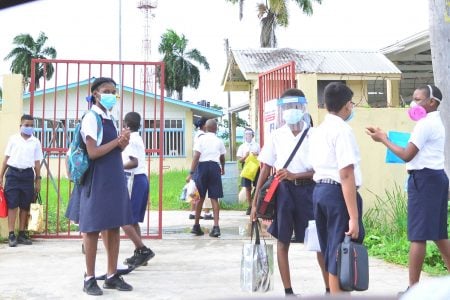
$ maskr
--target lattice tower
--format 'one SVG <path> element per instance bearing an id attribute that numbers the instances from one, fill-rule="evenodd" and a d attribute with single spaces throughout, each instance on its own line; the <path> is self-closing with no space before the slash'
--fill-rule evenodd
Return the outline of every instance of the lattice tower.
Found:
<path id="1" fill-rule="evenodd" d="M 150 36 L 151 24 L 151 19 L 155 16 L 151 11 L 157 8 L 157 0 L 139 0 L 137 6 L 137 8 L 143 13 L 144 17 L 144 30 L 142 42 L 142 46 L 143 60 L 147 62 L 151 61 L 151 40 Z M 141 81 L 145 86 L 145 90 L 149 92 L 154 92 L 155 86 L 155 70 L 153 66 L 148 66 L 146 73 L 144 69 L 141 70 Z"/>

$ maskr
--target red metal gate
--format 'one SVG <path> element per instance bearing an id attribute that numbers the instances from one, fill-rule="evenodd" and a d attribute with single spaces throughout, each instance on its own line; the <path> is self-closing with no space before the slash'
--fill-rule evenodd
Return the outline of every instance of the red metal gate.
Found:
<path id="1" fill-rule="evenodd" d="M 117 83 L 117 89 L 120 96 L 120 101 L 112 111 L 117 127 L 122 129 L 123 117 L 127 112 L 134 111 L 140 113 L 143 123 L 140 133 L 143 139 L 148 159 L 148 177 L 151 173 L 157 175 L 158 182 L 150 185 L 157 190 L 150 194 L 146 217 L 141 235 L 145 238 L 162 238 L 163 155 L 164 135 L 164 64 L 160 62 L 89 61 L 67 60 L 54 60 L 32 59 L 31 78 L 36 78 L 35 74 L 46 74 L 53 71 L 52 80 L 30 81 L 30 92 L 24 95 L 24 102 L 29 98 L 29 113 L 34 116 L 35 120 L 36 135 L 40 140 L 43 146 L 44 157 L 41 170 L 43 178 L 41 189 L 41 196 L 44 206 L 45 232 L 36 236 L 47 238 L 81 238 L 76 225 L 71 223 L 64 215 L 73 185 L 67 178 L 65 170 L 65 154 L 72 139 L 74 128 L 85 111 L 89 110 L 89 103 L 85 100 L 90 94 L 90 86 L 96 77 L 112 77 Z"/>
<path id="2" fill-rule="evenodd" d="M 261 147 L 264 143 L 264 120 L 265 102 L 270 100 L 279 98 L 283 92 L 287 89 L 295 87 L 295 63 L 293 60 L 292 62 L 285 64 L 266 72 L 259 75 L 258 78 L 259 83 L 258 100 L 258 117 L 259 123 L 260 140 Z"/>

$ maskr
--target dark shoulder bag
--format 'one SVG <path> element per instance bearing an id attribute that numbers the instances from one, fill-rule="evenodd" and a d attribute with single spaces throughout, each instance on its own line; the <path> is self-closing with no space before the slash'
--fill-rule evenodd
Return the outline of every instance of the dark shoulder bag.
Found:
<path id="1" fill-rule="evenodd" d="M 276 214 L 276 192 L 279 182 L 275 175 L 270 175 L 260 189 L 258 194 L 257 205 L 257 217 L 259 218 L 272 220 Z M 307 134 L 309 128 L 306 128 L 303 133 L 301 137 L 285 164 L 284 163 L 283 169 L 287 168 L 287 167 L 293 158 Z"/>

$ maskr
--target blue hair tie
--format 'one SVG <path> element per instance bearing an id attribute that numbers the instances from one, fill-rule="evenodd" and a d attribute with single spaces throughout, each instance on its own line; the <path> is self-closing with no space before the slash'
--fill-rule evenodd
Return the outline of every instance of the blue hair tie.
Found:
<path id="1" fill-rule="evenodd" d="M 88 95 L 90 96 L 86 96 L 86 98 L 85 98 L 88 103 L 92 103 L 93 101 L 93 97 L 94 99 L 93 95 Z"/>

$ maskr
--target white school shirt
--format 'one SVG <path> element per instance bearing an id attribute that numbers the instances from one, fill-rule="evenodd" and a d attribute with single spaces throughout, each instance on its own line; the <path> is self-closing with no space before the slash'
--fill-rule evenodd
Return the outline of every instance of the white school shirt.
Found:
<path id="1" fill-rule="evenodd" d="M 16 134 L 11 136 L 8 142 L 7 146 L 5 150 L 5 155 L 10 157 L 7 162 L 9 166 L 21 169 L 34 168 L 35 164 L 35 161 L 41 161 L 43 157 L 41 142 L 35 137 L 31 135 L 28 139 L 24 139 L 20 134 Z"/>
<path id="2" fill-rule="evenodd" d="M 276 168 L 276 170 L 282 169 L 301 137 L 304 131 L 309 126 L 304 122 L 302 131 L 294 137 L 294 135 L 288 125 L 284 125 L 272 132 L 268 140 L 264 144 L 258 157 L 259 161 L 268 165 Z M 310 171 L 312 170 L 312 166 L 307 159 L 309 151 L 309 140 L 314 128 L 310 128 L 306 136 L 287 168 L 288 171 L 292 173 L 300 173 Z"/>
<path id="3" fill-rule="evenodd" d="M 138 162 L 138 167 L 131 169 L 126 169 L 125 172 L 132 172 L 136 175 L 141 174 L 147 174 L 146 162 L 145 157 L 145 147 L 142 138 L 138 132 L 131 132 L 130 137 L 129 143 L 122 153 L 122 157 L 124 164 L 130 160 L 130 156 L 137 158 Z"/>
<path id="4" fill-rule="evenodd" d="M 194 145 L 194 151 L 200 152 L 199 162 L 212 161 L 216 162 L 220 165 L 220 156 L 226 154 L 226 150 L 223 141 L 219 138 L 213 133 L 207 132 L 198 139 Z"/>
<path id="5" fill-rule="evenodd" d="M 427 113 L 426 117 L 418 121 L 414 128 L 409 141 L 415 145 L 420 150 L 410 162 L 406 163 L 406 170 L 419 170 L 425 168 L 437 170 L 444 169 L 444 156 L 445 134 L 445 129 L 441 119 L 439 111 Z"/>
<path id="6" fill-rule="evenodd" d="M 249 143 L 245 141 L 244 142 L 244 143 L 240 145 L 237 151 L 236 156 L 239 157 L 243 157 L 247 154 L 245 153 L 251 152 L 259 154 L 260 150 L 260 145 L 254 141 L 252 141 Z"/>
<path id="7" fill-rule="evenodd" d="M 86 144 L 86 137 L 89 136 L 97 142 L 97 145 L 100 145 L 102 141 L 97 141 L 97 123 L 97 119 L 95 115 L 87 112 L 82 121 L 81 129 L 80 132 L 83 140 Z M 106 113 L 97 106 L 96 105 L 92 105 L 91 109 L 100 115 L 102 119 L 113 119 L 111 118 L 111 114 L 108 110 L 107 113 Z"/>
<path id="8" fill-rule="evenodd" d="M 341 183 L 339 172 L 342 169 L 350 165 L 354 165 L 355 186 L 361 186 L 362 180 L 360 165 L 360 155 L 357 143 L 351 127 L 341 118 L 332 114 L 327 114 L 322 122 L 314 131 L 310 140 L 310 154 L 309 159 L 314 171 L 313 180 L 317 182 L 321 179 L 331 179 L 337 182 Z"/>
<path id="9" fill-rule="evenodd" d="M 200 129 L 199 128 L 195 134 L 193 141 L 194 145 L 195 147 L 195 145 L 198 141 L 199 138 L 205 134 L 206 133 L 202 130 Z"/>

